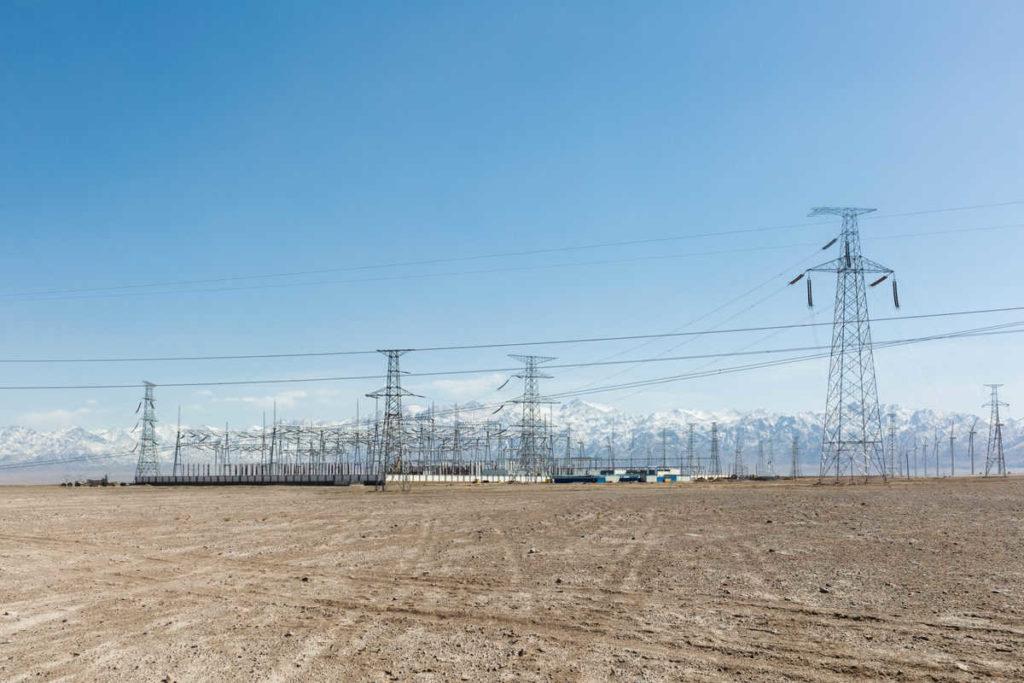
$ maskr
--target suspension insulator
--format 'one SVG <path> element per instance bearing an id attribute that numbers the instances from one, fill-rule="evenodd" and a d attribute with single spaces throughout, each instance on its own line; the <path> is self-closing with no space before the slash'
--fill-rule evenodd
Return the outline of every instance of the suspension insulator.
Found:
<path id="1" fill-rule="evenodd" d="M 839 238 L 835 237 L 827 243 L 822 247 L 822 250 L 826 250 L 837 242 Z"/>
<path id="2" fill-rule="evenodd" d="M 809 308 L 813 308 L 813 303 L 812 284 L 811 280 L 808 276 L 807 281 L 807 303 Z"/>
<path id="3" fill-rule="evenodd" d="M 852 268 L 852 261 L 849 242 L 847 241 L 845 244 L 845 256 L 846 264 L 847 268 Z"/>
<path id="4" fill-rule="evenodd" d="M 883 275 L 883 276 L 870 283 L 869 287 L 874 287 L 886 280 L 888 277 L 888 275 Z"/>
<path id="5" fill-rule="evenodd" d="M 895 279 L 893 279 L 892 284 L 892 289 L 894 305 L 896 309 L 899 309 L 900 307 L 897 283 Z"/>
<path id="6" fill-rule="evenodd" d="M 805 277 L 806 273 L 802 273 L 790 281 L 789 282 L 788 284 L 791 285 L 795 284 Z"/>

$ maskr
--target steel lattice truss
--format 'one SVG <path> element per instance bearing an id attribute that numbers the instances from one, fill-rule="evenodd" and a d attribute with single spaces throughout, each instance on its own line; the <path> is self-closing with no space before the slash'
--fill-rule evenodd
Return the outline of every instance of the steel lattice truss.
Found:
<path id="1" fill-rule="evenodd" d="M 415 395 L 401 388 L 401 375 L 399 359 L 408 349 L 379 350 L 388 358 L 387 381 L 385 388 L 366 395 L 371 398 L 384 400 L 384 411 L 383 420 L 376 426 L 372 452 L 372 467 L 379 476 L 380 487 L 384 488 L 389 474 L 408 474 L 408 465 L 405 452 L 405 432 L 403 424 L 402 397 Z"/>
<path id="2" fill-rule="evenodd" d="M 985 476 L 995 475 L 1007 476 L 1002 430 L 1003 425 L 1000 415 L 1000 407 L 1008 406 L 1008 404 L 999 400 L 998 388 L 1003 385 L 997 384 L 986 385 L 991 389 L 991 401 L 985 406 L 990 408 L 989 430 L 986 455 L 985 470 Z"/>
<path id="3" fill-rule="evenodd" d="M 544 435 L 549 430 L 541 414 L 541 405 L 553 403 L 542 397 L 539 388 L 539 379 L 548 379 L 552 377 L 541 372 L 538 366 L 555 358 L 531 355 L 509 355 L 514 359 L 524 363 L 524 369 L 513 376 L 523 381 L 523 393 L 521 397 L 510 402 L 522 406 L 522 416 L 520 424 L 518 451 L 520 473 L 529 476 L 540 476 L 549 470 L 551 447 L 549 443 L 545 443 Z"/>
<path id="4" fill-rule="evenodd" d="M 160 476 L 160 467 L 158 443 L 156 433 L 156 421 L 154 390 L 155 384 L 148 382 L 144 382 L 144 396 L 138 408 L 142 410 L 140 439 L 137 446 L 138 454 L 136 477 L 147 476 Z"/>
<path id="5" fill-rule="evenodd" d="M 841 207 L 820 207 L 812 210 L 809 216 L 836 215 L 842 218 L 841 234 L 825 246 L 837 245 L 840 252 L 837 258 L 809 269 L 790 283 L 807 276 L 808 305 L 813 305 L 810 272 L 837 273 L 837 282 L 835 296 L 833 329 L 820 470 L 820 478 L 833 476 L 838 480 L 843 477 L 887 476 L 867 299 L 866 274 L 880 275 L 869 286 L 875 286 L 891 276 L 895 271 L 862 256 L 857 217 L 875 209 Z M 898 304 L 896 284 L 893 279 L 893 299 Z"/>
<path id="6" fill-rule="evenodd" d="M 387 473 L 389 482 L 404 481 L 403 477 L 437 481 L 491 480 L 530 481 L 545 477 L 622 469 L 651 469 L 665 462 L 666 454 L 656 457 L 649 445 L 638 445 L 617 456 L 605 452 L 600 440 L 589 444 L 574 440 L 571 428 L 558 429 L 539 416 L 526 446 L 533 451 L 524 469 L 523 422 L 518 416 L 507 419 L 463 420 L 460 409 L 437 411 L 433 409 L 403 415 L 401 432 L 392 438 L 402 441 L 402 465 L 393 460 Z M 381 436 L 384 432 L 384 415 L 373 418 L 326 425 L 276 423 L 251 429 L 179 427 L 175 440 L 173 475 L 184 477 L 240 476 L 290 477 L 346 475 L 365 476 L 367 481 L 379 481 Z M 679 468 L 693 475 L 717 472 L 721 467 L 704 458 L 692 443 L 695 432 L 691 425 L 686 456 L 690 463 Z M 721 433 L 716 423 L 712 430 L 712 455 L 717 463 Z M 682 464 L 683 451 L 677 454 Z"/>

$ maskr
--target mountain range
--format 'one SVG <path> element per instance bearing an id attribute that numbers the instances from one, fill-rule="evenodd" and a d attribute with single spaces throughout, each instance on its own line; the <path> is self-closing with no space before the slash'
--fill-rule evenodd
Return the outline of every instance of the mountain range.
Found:
<path id="1" fill-rule="evenodd" d="M 604 459 L 614 457 L 617 464 L 648 462 L 676 464 L 685 458 L 689 426 L 693 424 L 695 457 L 702 459 L 709 457 L 711 424 L 717 422 L 720 438 L 720 456 L 723 469 L 731 469 L 739 441 L 742 460 L 752 472 L 762 443 L 767 457 L 773 457 L 775 473 L 785 475 L 790 473 L 794 438 L 797 445 L 797 458 L 802 474 L 817 473 L 823 417 L 814 411 L 789 414 L 760 410 L 744 412 L 677 409 L 635 415 L 598 403 L 575 400 L 553 409 L 552 423 L 571 434 L 574 456 L 579 453 Z M 130 479 L 134 473 L 136 433 L 126 429 L 89 429 L 74 427 L 48 432 L 15 426 L 0 428 L 0 483 L 43 483 L 107 475 L 120 480 Z M 983 471 L 988 433 L 987 419 L 976 415 L 886 406 L 883 415 L 895 414 L 897 450 L 912 465 L 915 451 L 920 472 L 934 472 L 937 448 L 940 472 L 949 473 L 949 438 L 951 426 L 957 474 L 970 473 L 969 432 L 975 422 L 975 469 Z M 1024 467 L 1024 420 L 1004 419 L 1003 433 L 1008 469 Z M 175 426 L 161 423 L 156 427 L 161 444 L 174 444 Z M 565 441 L 560 439 L 556 448 L 558 456 L 564 455 Z M 504 421 L 515 423 L 515 414 L 507 414 Z M 883 429 L 888 439 L 888 416 Z M 474 406 L 463 406 L 463 415 Z"/>

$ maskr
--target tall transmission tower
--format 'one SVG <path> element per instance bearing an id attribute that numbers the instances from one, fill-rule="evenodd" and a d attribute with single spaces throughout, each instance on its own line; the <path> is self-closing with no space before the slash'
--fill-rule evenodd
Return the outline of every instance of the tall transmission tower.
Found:
<path id="1" fill-rule="evenodd" d="M 913 438 L 913 450 L 914 454 L 913 459 L 913 476 L 916 478 L 919 474 L 918 457 L 919 451 L 919 447 L 916 435 Z"/>
<path id="2" fill-rule="evenodd" d="M 179 404 L 177 416 L 177 424 L 174 454 L 172 468 L 172 475 L 177 476 L 183 473 L 183 464 L 181 461 L 181 444 L 182 440 L 181 425 L 181 407 Z M 265 414 L 264 421 L 265 423 Z"/>
<path id="3" fill-rule="evenodd" d="M 379 426 L 374 440 L 371 466 L 377 479 L 376 486 L 379 490 L 386 489 L 387 474 L 397 474 L 404 481 L 403 475 L 407 469 L 402 406 L 402 397 L 415 395 L 402 388 L 401 383 L 400 357 L 410 349 L 387 349 L 378 351 L 386 356 L 388 364 L 386 387 L 365 395 L 370 398 L 384 399 L 384 411 L 382 425 L 378 419 Z"/>
<path id="4" fill-rule="evenodd" d="M 792 440 L 791 455 L 791 477 L 794 479 L 800 477 L 800 472 L 798 460 L 799 446 L 799 436 L 795 433 Z"/>
<path id="5" fill-rule="evenodd" d="M 138 457 L 136 473 L 136 480 L 148 476 L 160 476 L 158 444 L 156 433 L 156 419 L 154 392 L 155 384 L 147 381 L 144 384 L 144 396 L 137 410 L 142 412 L 141 423 L 141 430 L 138 445 Z"/>
<path id="6" fill-rule="evenodd" d="M 968 447 L 971 465 L 971 476 L 975 475 L 975 438 L 977 434 L 976 427 L 979 419 L 975 418 L 972 423 L 971 427 L 968 434 Z"/>
<path id="7" fill-rule="evenodd" d="M 711 433 L 711 449 L 709 467 L 709 475 L 717 477 L 721 475 L 721 464 L 720 453 L 719 434 L 717 422 L 712 422 Z"/>
<path id="8" fill-rule="evenodd" d="M 895 271 L 862 256 L 857 217 L 875 209 L 844 207 L 819 207 L 811 211 L 810 216 L 834 215 L 842 218 L 842 229 L 838 236 L 825 245 L 825 250 L 838 242 L 839 254 L 837 258 L 806 270 L 789 283 L 794 284 L 806 276 L 808 305 L 814 306 L 810 272 L 837 273 L 832 343 L 821 460 L 819 479 L 834 474 L 837 483 L 842 476 L 869 476 L 876 473 L 886 478 L 881 421 L 866 292 L 867 288 L 876 286 L 893 275 Z M 893 277 L 892 286 L 894 304 L 899 307 L 897 285 Z M 880 275 L 868 285 L 865 279 L 865 274 Z"/>
<path id="9" fill-rule="evenodd" d="M 889 420 L 888 443 L 888 454 L 887 458 L 889 469 L 889 477 L 895 477 L 895 467 L 897 456 L 896 427 L 896 413 L 891 412 L 888 414 Z"/>
<path id="10" fill-rule="evenodd" d="M 667 429 L 663 427 L 662 431 L 661 440 L 662 461 L 661 468 L 667 468 Z"/>
<path id="11" fill-rule="evenodd" d="M 695 443 L 694 426 L 691 422 L 688 426 L 687 440 L 688 468 L 688 473 L 691 477 L 696 476 L 694 447 Z"/>
<path id="12" fill-rule="evenodd" d="M 993 473 L 1003 476 L 1007 475 L 1002 434 L 1003 424 L 1000 417 L 1000 407 L 1009 405 L 999 400 L 998 389 L 1002 384 L 988 384 L 991 391 L 991 400 L 985 406 L 990 408 L 989 430 L 985 468 L 985 477 Z"/>
<path id="13" fill-rule="evenodd" d="M 743 433 L 738 430 L 736 439 L 733 464 L 733 477 L 739 479 L 746 475 L 746 468 L 744 463 L 742 454 L 743 442 Z"/>
<path id="14" fill-rule="evenodd" d="M 952 419 L 950 424 L 949 445 L 950 469 L 950 475 L 951 477 L 955 476 L 955 435 L 954 431 L 955 423 Z"/>
<path id="15" fill-rule="evenodd" d="M 539 379 L 550 379 L 551 375 L 541 373 L 540 365 L 556 359 L 552 357 L 510 354 L 510 358 L 524 362 L 524 369 L 513 376 L 523 380 L 523 392 L 522 396 L 510 402 L 522 405 L 522 417 L 520 425 L 520 437 L 518 453 L 518 466 L 521 472 L 529 476 L 541 476 L 545 472 L 550 454 L 544 446 L 544 423 L 541 413 L 541 405 L 554 403 L 540 396 Z"/>

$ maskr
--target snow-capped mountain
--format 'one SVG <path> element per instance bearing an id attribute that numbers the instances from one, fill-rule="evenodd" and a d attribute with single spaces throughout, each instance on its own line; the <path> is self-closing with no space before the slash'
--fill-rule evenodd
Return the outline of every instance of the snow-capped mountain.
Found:
<path id="1" fill-rule="evenodd" d="M 554 409 L 551 417 L 557 431 L 556 452 L 560 455 L 565 450 L 566 436 L 571 437 L 573 453 L 606 458 L 610 450 L 617 463 L 661 461 L 663 449 L 670 464 L 678 463 L 687 449 L 689 429 L 693 425 L 695 453 L 699 459 L 709 457 L 712 423 L 718 423 L 721 465 L 728 470 L 735 459 L 737 442 L 741 444 L 741 459 L 752 470 L 762 443 L 767 456 L 773 457 L 777 474 L 788 474 L 795 437 L 801 469 L 806 474 L 816 473 L 821 441 L 822 414 L 813 412 L 786 414 L 760 410 L 747 412 L 676 409 L 645 414 L 632 414 L 599 404 L 575 399 Z M 123 429 L 91 430 L 75 427 L 47 433 L 15 426 L 0 429 L 0 482 L 50 482 L 110 474 L 113 479 L 130 479 L 134 473 L 136 433 Z M 885 438 L 889 438 L 889 414 L 894 414 L 897 451 L 912 465 L 915 452 L 920 470 L 934 472 L 937 450 L 940 472 L 949 472 L 949 438 L 952 425 L 957 472 L 970 472 L 969 433 L 975 421 L 975 466 L 979 472 L 984 466 L 988 425 L 986 419 L 973 415 L 887 406 L 884 410 Z M 1008 468 L 1024 468 L 1024 421 L 1007 419 L 1003 430 Z M 174 443 L 175 426 L 158 424 L 159 441 L 168 446 Z M 474 405 L 462 406 L 458 419 L 468 421 L 491 411 L 473 412 Z M 518 416 L 512 410 L 500 415 L 504 422 L 514 424 Z M 454 413 L 446 410 L 438 420 L 450 423 L 456 419 Z M 409 408 L 410 416 L 423 409 Z"/>
<path id="2" fill-rule="evenodd" d="M 652 463 L 660 461 L 663 450 L 667 451 L 670 464 L 677 462 L 688 446 L 689 425 L 694 427 L 694 449 L 698 458 L 707 457 L 710 450 L 712 422 L 718 426 L 721 462 L 727 470 L 735 458 L 737 443 L 741 448 L 741 460 L 752 469 L 762 443 L 767 456 L 773 456 L 776 473 L 789 473 L 793 443 L 796 439 L 798 461 L 804 474 L 816 473 L 821 446 L 823 414 L 815 412 L 788 414 L 759 410 L 746 412 L 732 411 L 715 412 L 679 409 L 660 411 L 645 415 L 632 415 L 604 405 L 577 400 L 561 407 L 555 418 L 556 424 L 573 430 L 573 441 L 584 440 L 584 452 L 592 455 L 611 448 L 618 458 L 646 459 L 649 452 Z M 894 416 L 896 451 L 913 469 L 915 452 L 920 473 L 935 471 L 935 445 L 937 441 L 940 472 L 949 472 L 949 438 L 951 427 L 957 473 L 970 471 L 969 446 L 972 424 L 975 430 L 974 445 L 976 470 L 983 468 L 988 434 L 988 421 L 975 415 L 929 410 L 912 410 L 888 405 L 883 408 L 883 436 L 888 444 L 890 415 Z M 1003 435 L 1008 468 L 1024 465 L 1024 421 L 1004 419 Z"/>

